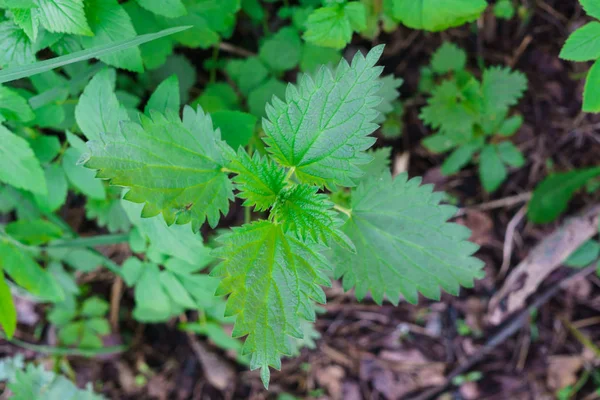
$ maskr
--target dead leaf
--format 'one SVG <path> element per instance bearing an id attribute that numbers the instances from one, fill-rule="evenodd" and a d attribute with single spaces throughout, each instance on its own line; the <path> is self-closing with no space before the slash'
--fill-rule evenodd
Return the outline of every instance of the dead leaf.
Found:
<path id="1" fill-rule="evenodd" d="M 493 222 L 488 213 L 471 209 L 466 209 L 464 217 L 460 218 L 457 222 L 469 228 L 472 233 L 469 240 L 481 246 L 489 244 L 493 239 L 491 232 L 493 228 Z"/>
<path id="2" fill-rule="evenodd" d="M 512 270 L 501 289 L 491 299 L 488 311 L 488 321 L 494 325 L 500 324 L 506 317 L 524 306 L 528 297 L 534 293 L 547 276 L 561 265 L 568 256 L 582 244 L 597 233 L 600 205 L 589 208 L 577 216 L 570 219 L 550 235 L 540 242 L 518 266 Z"/>
<path id="3" fill-rule="evenodd" d="M 333 400 L 342 399 L 342 380 L 345 376 L 345 372 L 343 368 L 337 365 L 333 365 L 320 369 L 316 375 L 316 379 L 320 386 L 326 389 L 330 395 Z"/>
<path id="4" fill-rule="evenodd" d="M 549 357 L 549 363 L 547 373 L 547 384 L 554 392 L 566 386 L 575 384 L 577 381 L 577 376 L 579 371 L 583 366 L 583 360 L 581 356 L 578 355 L 574 356 L 553 356 Z"/>

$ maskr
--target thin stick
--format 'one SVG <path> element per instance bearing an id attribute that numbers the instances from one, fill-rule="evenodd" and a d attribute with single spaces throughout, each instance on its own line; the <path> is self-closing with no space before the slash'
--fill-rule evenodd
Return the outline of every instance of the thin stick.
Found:
<path id="1" fill-rule="evenodd" d="M 238 47 L 226 42 L 220 42 L 219 45 L 219 49 L 230 53 L 244 57 L 252 57 L 257 55 L 245 49 Z"/>
<path id="2" fill-rule="evenodd" d="M 503 280 L 509 268 L 514 245 L 514 241 L 513 239 L 516 228 L 522 220 L 525 215 L 526 210 L 526 206 L 523 206 L 514 216 L 507 225 L 507 229 L 505 235 L 503 250 L 503 261 L 497 279 L 499 281 Z"/>
<path id="3" fill-rule="evenodd" d="M 463 215 L 469 210 L 488 210 L 500 208 L 507 208 L 521 203 L 526 202 L 531 199 L 532 193 L 530 192 L 524 193 L 484 203 L 459 209 L 457 213 L 457 217 Z"/>

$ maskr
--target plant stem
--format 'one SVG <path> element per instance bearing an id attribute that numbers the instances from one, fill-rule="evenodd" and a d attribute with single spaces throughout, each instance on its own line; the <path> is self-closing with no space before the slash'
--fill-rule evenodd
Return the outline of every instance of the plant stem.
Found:
<path id="1" fill-rule="evenodd" d="M 45 345 L 32 344 L 15 338 L 9 339 L 0 331 L 0 338 L 9 342 L 10 343 L 22 348 L 34 351 L 40 353 L 62 356 L 77 356 L 92 357 L 110 354 L 121 353 L 127 350 L 128 346 L 124 345 L 105 347 L 98 349 L 84 349 L 72 348 L 56 347 Z"/>
<path id="2" fill-rule="evenodd" d="M 79 237 L 67 239 L 57 240 L 49 243 L 47 247 L 90 247 L 115 244 L 127 242 L 129 239 L 129 234 L 109 234 L 107 235 L 100 235 L 92 237 Z"/>
<path id="3" fill-rule="evenodd" d="M 285 177 L 285 181 L 288 182 L 291 178 L 295 171 L 295 167 L 293 167 L 289 169 Z"/>
<path id="4" fill-rule="evenodd" d="M 346 208 L 336 204 L 334 204 L 334 209 L 345 214 L 349 217 L 351 217 L 352 216 L 351 209 Z"/>

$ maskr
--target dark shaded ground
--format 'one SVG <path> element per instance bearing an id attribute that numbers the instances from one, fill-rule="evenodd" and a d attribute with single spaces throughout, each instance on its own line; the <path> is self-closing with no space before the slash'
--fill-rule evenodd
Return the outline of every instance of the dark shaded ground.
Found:
<path id="1" fill-rule="evenodd" d="M 559 49 L 570 32 L 587 21 L 576 0 L 522 0 L 531 13 L 530 20 L 497 21 L 487 14 L 477 33 L 466 26 L 435 35 L 401 28 L 391 35 L 382 35 L 377 43 L 387 43 L 383 61 L 387 71 L 405 79 L 401 96 L 407 100 L 404 136 L 396 141 L 379 143 L 393 146 L 395 156 L 409 157 L 409 174 L 424 176 L 426 181 L 456 196 L 462 211 L 457 220 L 473 229 L 473 239 L 482 246 L 478 254 L 486 263 L 486 277 L 457 298 L 445 295 L 439 303 L 423 299 L 417 307 L 407 304 L 378 306 L 371 301 L 358 304 L 351 293 L 344 293 L 338 285 L 328 291 L 328 303 L 316 326 L 322 336 L 314 350 L 303 349 L 301 356 L 284 362 L 282 371 L 273 373 L 270 391 L 264 392 L 257 373 L 246 370 L 212 344 L 191 340 L 177 329 L 175 324 L 141 326 L 132 321 L 121 323 L 120 329 L 126 340 L 132 339 L 132 348 L 123 355 L 94 361 L 74 359 L 72 365 L 79 381 L 103 381 L 102 392 L 114 399 L 169 399 L 276 398 L 286 392 L 299 398 L 366 399 L 408 399 L 433 386 L 443 384 L 451 370 L 480 352 L 484 341 L 499 329 L 487 322 L 489 298 L 502 287 L 507 272 L 530 252 L 531 248 L 560 224 L 537 226 L 515 218 L 525 201 L 512 198 L 530 192 L 549 172 L 548 160 L 552 160 L 554 171 L 564 171 L 577 167 L 597 165 L 600 148 L 600 117 L 581 113 L 582 74 L 588 66 L 558 60 Z M 418 120 L 418 111 L 424 100 L 416 95 L 419 71 L 443 40 L 451 40 L 469 51 L 469 64 L 476 67 L 478 58 L 488 64 L 508 64 L 526 73 L 530 88 L 518 107 L 527 122 L 514 139 L 527 156 L 527 166 L 511 173 L 508 181 L 492 197 L 482 192 L 473 167 L 446 179 L 438 171 L 443 158 L 431 155 L 418 144 L 428 132 Z M 448 388 L 439 399 L 553 399 L 557 390 L 600 364 L 589 346 L 585 346 L 568 330 L 569 323 L 597 344 L 600 339 L 600 279 L 593 274 L 562 291 L 536 312 L 514 335 L 493 350 L 489 356 L 471 370 L 479 373 L 479 380 Z M 509 269 L 501 272 L 505 234 L 510 221 L 517 223 Z M 112 274 L 102 273 L 85 277 L 108 299 L 113 283 Z M 570 213 L 600 200 L 597 195 L 579 194 L 570 206 Z M 560 268 L 549 277 L 531 300 L 572 271 Z M 591 379 L 573 398 L 598 399 Z M 132 293 L 125 293 L 121 303 L 122 311 L 132 304 Z M 149 384 L 139 389 L 135 384 L 135 375 L 144 375 Z M 500 204 L 488 210 L 473 206 L 501 199 Z M 373 45 L 357 39 L 348 52 Z M 126 248 L 111 248 L 117 261 L 126 255 Z M 234 208 L 227 220 L 235 224 L 241 210 Z M 241 36 L 231 42 L 240 47 L 246 46 Z M 70 211 L 76 222 L 81 210 Z M 197 353 L 214 355 L 208 360 Z"/>

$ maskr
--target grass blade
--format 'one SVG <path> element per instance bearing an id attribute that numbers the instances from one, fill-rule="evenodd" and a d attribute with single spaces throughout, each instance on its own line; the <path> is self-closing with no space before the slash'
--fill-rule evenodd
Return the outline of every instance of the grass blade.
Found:
<path id="1" fill-rule="evenodd" d="M 98 57 L 119 51 L 179 32 L 190 28 L 192 26 L 184 26 L 166 29 L 155 33 L 140 35 L 134 38 L 108 44 L 76 52 L 71 54 L 42 61 L 29 65 L 8 68 L 0 71 L 0 84 L 11 81 L 35 75 L 66 65 Z"/>

